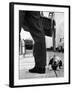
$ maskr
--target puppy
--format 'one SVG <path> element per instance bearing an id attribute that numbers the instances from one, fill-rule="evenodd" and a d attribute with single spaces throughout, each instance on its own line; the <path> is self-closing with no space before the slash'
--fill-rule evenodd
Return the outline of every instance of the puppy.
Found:
<path id="1" fill-rule="evenodd" d="M 49 63 L 49 67 L 53 70 L 56 70 L 61 69 L 62 65 L 62 62 L 60 57 L 59 56 L 55 56 L 55 55 L 50 59 Z"/>

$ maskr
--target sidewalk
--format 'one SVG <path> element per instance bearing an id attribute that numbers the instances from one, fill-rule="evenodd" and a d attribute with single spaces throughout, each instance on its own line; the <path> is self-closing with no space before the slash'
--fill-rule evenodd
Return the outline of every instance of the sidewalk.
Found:
<path id="1" fill-rule="evenodd" d="M 34 62 L 34 58 L 31 52 L 30 54 L 29 54 L 25 56 L 21 55 L 20 56 L 20 68 L 19 75 L 19 79 L 23 79 L 36 78 L 47 78 L 56 77 L 56 76 L 53 70 L 49 70 L 47 67 L 46 72 L 45 74 L 29 73 L 29 71 L 28 70 L 34 67 L 35 63 Z M 58 77 L 63 77 L 64 75 L 64 69 L 62 69 L 58 71 L 57 72 Z M 49 58 L 53 56 L 53 52 L 47 52 L 47 64 L 49 62 Z M 60 56 L 63 62 L 64 58 L 63 53 L 56 53 L 56 55 Z"/>

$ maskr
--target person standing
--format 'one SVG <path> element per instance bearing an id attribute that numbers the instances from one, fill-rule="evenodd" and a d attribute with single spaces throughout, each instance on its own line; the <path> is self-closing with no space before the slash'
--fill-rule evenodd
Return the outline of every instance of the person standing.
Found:
<path id="1" fill-rule="evenodd" d="M 33 53 L 35 61 L 35 67 L 29 70 L 30 73 L 38 73 L 42 74 L 45 73 L 46 59 L 46 48 L 45 39 L 45 35 L 43 29 L 42 20 L 40 18 L 40 12 L 38 11 L 21 11 L 21 14 L 20 21 L 22 17 L 22 22 L 21 20 L 22 24 L 22 27 L 27 29 L 24 29 L 28 31 L 31 33 L 31 34 L 34 40 L 34 44 Z M 25 15 L 22 15 L 23 14 Z M 21 26 L 21 23 L 20 24 Z"/>

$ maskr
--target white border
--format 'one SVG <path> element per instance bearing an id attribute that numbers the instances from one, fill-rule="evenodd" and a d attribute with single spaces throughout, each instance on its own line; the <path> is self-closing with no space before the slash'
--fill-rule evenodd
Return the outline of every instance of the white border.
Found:
<path id="1" fill-rule="evenodd" d="M 69 30 L 68 26 L 69 28 L 68 24 L 69 25 L 68 18 L 69 16 L 68 15 L 69 11 L 68 13 L 68 8 L 66 8 L 60 7 L 62 8 L 56 7 L 51 7 L 47 6 L 49 7 L 42 6 L 38 6 L 24 5 L 14 5 L 14 85 L 18 86 L 19 85 L 27 85 L 42 84 L 46 84 L 50 83 L 48 84 L 55 83 L 59 83 L 68 82 L 68 76 L 69 78 L 68 74 L 69 76 L 68 72 L 69 68 L 68 69 L 69 62 L 68 61 L 69 59 L 68 52 L 69 54 L 68 49 L 69 46 L 68 45 L 69 36 L 68 38 L 69 33 L 68 35 L 68 28 Z M 49 11 L 60 12 L 64 12 L 64 51 L 65 49 L 64 54 L 64 77 L 60 78 L 48 78 L 34 79 L 27 79 L 19 80 L 19 76 L 18 73 L 19 75 L 18 65 L 19 67 L 18 63 L 19 64 L 18 62 L 19 58 L 18 54 L 19 55 L 18 47 L 19 39 L 18 41 L 19 35 L 19 21 L 18 23 L 19 19 L 19 10 L 27 10 L 42 11 Z"/>

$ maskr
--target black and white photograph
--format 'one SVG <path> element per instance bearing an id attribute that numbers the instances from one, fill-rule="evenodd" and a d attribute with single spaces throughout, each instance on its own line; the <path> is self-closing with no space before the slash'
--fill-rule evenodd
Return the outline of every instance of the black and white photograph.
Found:
<path id="1" fill-rule="evenodd" d="M 44 85 L 69 84 L 70 82 L 70 60 L 69 53 L 70 53 L 69 49 L 70 40 L 69 42 L 70 36 L 70 20 L 69 22 L 70 16 L 69 18 L 70 12 L 70 6 L 51 5 L 39 4 L 18 3 L 12 3 L 14 2 L 10 3 L 10 73 L 10 87 L 19 86 L 29 86 Z"/>
<path id="2" fill-rule="evenodd" d="M 44 11 L 21 11 L 19 12 L 20 18 L 21 21 L 19 21 L 20 24 L 19 25 L 21 25 L 20 27 L 20 33 L 19 34 L 21 35 L 19 37 L 20 39 L 19 43 L 20 43 L 19 59 L 20 59 L 20 73 L 19 74 L 21 75 L 19 77 L 20 77 L 20 79 L 24 79 L 24 78 L 41 78 L 41 77 L 45 77 L 46 79 L 47 77 L 57 77 L 58 76 L 58 77 L 63 77 L 64 76 L 64 66 L 63 66 L 63 62 L 64 62 L 64 13 L 55 13 L 55 12 L 48 12 L 46 11 L 45 13 Z M 34 18 L 37 15 L 37 18 L 35 18 L 36 21 L 33 21 L 34 19 L 33 20 L 31 19 L 31 20 L 29 20 L 30 19 L 30 15 L 35 15 L 32 18 Z M 25 25 L 24 23 L 23 20 L 25 20 L 26 19 L 28 25 L 25 27 Z M 39 26 L 38 23 L 40 23 L 41 20 L 42 25 L 40 24 L 42 26 Z M 33 28 L 32 26 L 33 26 L 33 24 L 34 24 L 35 27 L 35 24 L 36 24 L 36 27 Z M 40 28 L 41 27 L 41 29 L 38 30 L 37 32 L 36 28 Z M 28 26 L 30 24 L 31 32 L 30 29 L 28 28 Z M 39 19 L 41 19 L 39 22 L 37 18 L 38 18 L 39 15 Z M 47 70 L 45 70 L 46 69 L 46 66 L 50 66 L 47 68 Z M 31 24 L 31 20 L 34 22 Z M 57 23 L 57 27 L 56 27 L 56 23 Z M 56 32 L 56 29 L 57 29 L 57 32 Z M 55 58 L 56 60 L 53 59 Z M 59 75 L 56 74 L 58 73 Z M 58 38 L 56 39 L 56 37 Z M 58 64 L 56 65 L 56 63 Z M 28 19 L 28 22 L 27 19 Z M 25 15 L 25 14 L 27 14 Z M 26 18 L 24 19 L 24 18 Z M 30 23 L 29 22 L 30 21 Z M 23 25 L 22 24 L 23 23 Z M 34 23 L 36 23 L 34 24 Z M 46 56 L 47 55 L 47 57 Z M 41 69 L 43 69 L 41 70 Z M 30 15 L 29 15 L 30 14 Z M 28 16 L 27 16 L 28 15 Z M 21 22 L 22 22 L 22 23 Z M 34 28 L 35 28 L 35 29 Z M 30 32 L 29 31 L 30 31 Z M 44 40 L 44 41 L 43 41 Z M 54 61 L 53 61 L 54 60 Z M 58 66 L 58 67 L 57 66 Z M 57 70 L 58 69 L 58 70 Z M 60 70 L 59 69 L 60 69 Z M 59 71 L 58 70 L 59 70 Z M 41 75 L 42 74 L 42 75 Z"/>

